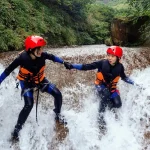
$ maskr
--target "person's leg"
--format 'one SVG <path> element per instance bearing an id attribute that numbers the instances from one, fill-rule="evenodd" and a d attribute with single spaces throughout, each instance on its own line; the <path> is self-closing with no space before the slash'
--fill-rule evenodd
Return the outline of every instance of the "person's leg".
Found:
<path id="1" fill-rule="evenodd" d="M 18 137 L 19 132 L 22 128 L 22 127 L 29 115 L 33 107 L 33 90 L 31 90 L 27 91 L 26 93 L 24 93 L 23 97 L 24 95 L 24 106 L 19 115 L 18 120 L 16 125 L 12 136 L 17 139 Z M 22 88 L 24 85 L 24 83 L 23 82 L 20 83 L 21 85 Z"/>
<path id="2" fill-rule="evenodd" d="M 53 110 L 56 114 L 60 114 L 61 110 L 62 102 L 62 95 L 58 88 L 54 87 L 53 86 L 53 91 L 52 89 L 51 94 L 54 98 L 54 104 L 55 108 Z M 49 88 L 51 89 L 51 85 Z"/>
<path id="3" fill-rule="evenodd" d="M 57 89 L 55 85 L 51 83 L 45 78 L 42 82 L 41 87 L 40 88 L 42 92 L 46 92 L 50 94 L 54 97 L 54 107 L 55 105 L 54 111 L 57 115 L 58 114 L 61 112 L 62 100 L 62 95 L 58 88 Z"/>
<path id="4" fill-rule="evenodd" d="M 100 128 L 106 130 L 104 128 L 106 127 L 104 127 L 106 124 L 104 119 L 104 115 L 103 117 L 106 108 L 110 100 L 110 94 L 109 89 L 102 85 L 103 86 L 98 86 L 96 87 L 98 95 L 101 99 L 100 103 L 99 104 L 99 108 L 98 112 L 99 110 L 98 123 Z"/>
<path id="5" fill-rule="evenodd" d="M 110 97 L 113 104 L 114 105 L 110 106 L 110 110 L 112 108 L 119 108 L 123 105 L 122 104 L 119 92 L 118 90 L 115 90 L 111 95 Z"/>
<path id="6" fill-rule="evenodd" d="M 56 116 L 55 115 L 55 120 L 61 122 L 59 123 L 67 124 L 67 123 L 64 119 L 64 117 L 59 113 L 61 113 L 62 99 L 62 95 L 58 88 L 56 88 L 56 86 L 48 81 L 49 80 L 45 79 L 42 81 L 41 87 L 41 91 L 44 92 L 46 92 L 50 94 L 54 97 L 54 104 L 55 108 L 52 110 L 55 112 Z"/>
<path id="7" fill-rule="evenodd" d="M 98 91 L 98 94 L 101 99 L 99 106 L 99 113 L 104 113 L 107 106 L 110 100 L 110 94 L 109 89 L 105 87 L 105 88 L 100 91 Z"/>

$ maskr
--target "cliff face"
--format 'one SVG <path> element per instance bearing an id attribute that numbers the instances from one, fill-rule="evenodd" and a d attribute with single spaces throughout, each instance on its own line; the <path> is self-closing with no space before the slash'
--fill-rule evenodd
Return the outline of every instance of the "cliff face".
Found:
<path id="1" fill-rule="evenodd" d="M 116 45 L 127 46 L 133 44 L 142 43 L 145 41 L 142 41 L 141 36 L 141 28 L 149 18 L 150 17 L 144 16 L 143 17 L 139 17 L 136 22 L 134 20 L 130 20 L 126 21 L 119 19 L 114 19 L 111 25 L 111 36 L 113 44 Z"/>

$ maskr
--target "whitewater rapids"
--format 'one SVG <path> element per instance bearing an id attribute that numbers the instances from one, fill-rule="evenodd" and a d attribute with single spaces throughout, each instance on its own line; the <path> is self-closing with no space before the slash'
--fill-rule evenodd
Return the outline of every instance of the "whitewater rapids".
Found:
<path id="1" fill-rule="evenodd" d="M 47 63 L 47 77 L 50 81 L 58 86 L 62 93 L 63 97 L 62 114 L 66 117 L 68 124 L 69 132 L 65 140 L 60 143 L 54 141 L 55 133 L 53 107 L 53 97 L 43 93 L 40 93 L 40 101 L 38 107 L 38 124 L 36 123 L 35 114 L 35 104 L 23 128 L 20 133 L 20 140 L 18 144 L 19 149 L 24 150 L 103 150 L 150 150 L 150 140 L 146 135 L 150 130 L 150 76 L 150 70 L 149 63 L 145 57 L 141 55 L 141 48 L 124 48 L 124 57 L 122 61 L 126 69 L 126 72 L 135 82 L 139 84 L 142 88 L 130 85 L 120 80 L 118 87 L 120 91 L 122 102 L 122 107 L 116 111 L 117 113 L 117 119 L 115 114 L 107 110 L 105 114 L 105 118 L 107 125 L 107 132 L 103 137 L 99 131 L 97 122 L 99 99 L 95 94 L 93 83 L 95 78 L 95 71 L 70 71 L 65 69 L 61 64 L 50 62 Z M 16 84 L 15 77 L 17 75 L 18 69 L 11 73 L 0 86 L 0 150 L 16 150 L 11 145 L 9 141 L 11 133 L 13 130 L 21 110 L 24 104 L 20 94 L 21 90 L 15 88 Z M 64 48 L 48 49 L 49 52 L 63 58 L 65 60 L 76 63 L 91 62 L 96 60 L 98 54 L 101 57 L 105 57 L 106 45 L 94 45 L 92 46 L 84 46 L 72 48 Z M 5 59 L 1 60 L 0 67 L 0 73 L 2 73 L 5 67 L 9 64 L 9 60 Z M 140 57 L 140 62 L 135 58 Z M 17 56 L 17 52 L 12 55 Z"/>

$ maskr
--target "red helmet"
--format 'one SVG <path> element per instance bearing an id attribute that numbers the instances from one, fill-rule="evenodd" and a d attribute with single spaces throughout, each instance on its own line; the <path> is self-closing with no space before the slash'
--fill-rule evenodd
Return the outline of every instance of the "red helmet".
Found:
<path id="1" fill-rule="evenodd" d="M 110 54 L 117 56 L 117 57 L 121 58 L 123 54 L 122 48 L 118 46 L 112 46 L 107 49 L 107 53 Z"/>
<path id="2" fill-rule="evenodd" d="M 27 52 L 29 49 L 33 49 L 37 47 L 45 46 L 46 44 L 46 42 L 42 37 L 38 36 L 28 36 L 25 40 L 25 48 Z"/>

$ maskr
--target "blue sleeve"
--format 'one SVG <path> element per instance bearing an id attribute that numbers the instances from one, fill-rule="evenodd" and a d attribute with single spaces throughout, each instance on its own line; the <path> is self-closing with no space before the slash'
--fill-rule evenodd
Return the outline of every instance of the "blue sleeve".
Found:
<path id="1" fill-rule="evenodd" d="M 122 80 L 130 84 L 134 85 L 134 81 L 132 80 L 128 77 L 127 77 L 123 79 Z"/>
<path id="2" fill-rule="evenodd" d="M 78 70 L 82 70 L 82 66 L 84 65 L 81 64 L 72 64 L 73 68 Z"/>
<path id="3" fill-rule="evenodd" d="M 72 66 L 74 69 L 87 71 L 88 70 L 93 70 L 101 67 L 102 61 L 96 61 L 98 62 L 94 62 L 89 64 L 72 64 Z"/>
<path id="4" fill-rule="evenodd" d="M 0 85 L 4 79 L 8 76 L 4 71 L 0 76 Z"/>
<path id="5" fill-rule="evenodd" d="M 124 67 L 121 63 L 120 66 L 121 64 L 121 69 L 120 76 L 123 81 L 125 78 L 127 78 L 127 77 L 124 71 Z"/>
<path id="6" fill-rule="evenodd" d="M 63 59 L 60 58 L 56 56 L 54 56 L 54 62 L 57 62 L 62 64 L 64 62 Z"/>
<path id="7" fill-rule="evenodd" d="M 92 70 L 101 68 L 102 65 L 102 61 L 98 61 L 88 64 L 83 64 L 82 66 L 82 70 L 86 70 L 84 71 L 88 70 Z"/>
<path id="8" fill-rule="evenodd" d="M 64 62 L 63 59 L 60 58 L 52 54 L 46 53 L 48 52 L 43 52 L 42 55 L 45 59 L 52 60 L 53 62 L 57 62 L 62 64 Z"/>
<path id="9" fill-rule="evenodd" d="M 19 66 L 21 62 L 20 57 L 20 56 L 16 58 L 4 71 L 0 76 L 0 84 L 13 70 Z"/>
<path id="10" fill-rule="evenodd" d="M 83 71 L 89 70 L 93 70 L 98 68 L 102 66 L 101 65 L 102 61 L 96 61 L 98 62 L 94 62 L 89 64 L 72 64 L 72 66 L 74 69 L 81 70 L 85 70 Z"/>

